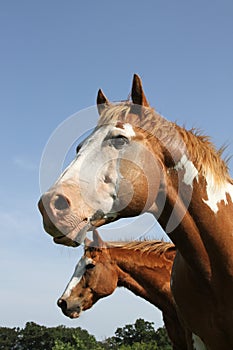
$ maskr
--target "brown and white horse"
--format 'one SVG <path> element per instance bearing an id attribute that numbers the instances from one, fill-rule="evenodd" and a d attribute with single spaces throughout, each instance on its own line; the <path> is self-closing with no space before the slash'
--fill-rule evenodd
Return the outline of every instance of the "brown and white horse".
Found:
<path id="1" fill-rule="evenodd" d="M 53 186 L 42 197 L 38 205 L 43 216 L 45 230 L 53 236 L 55 242 L 68 245 L 74 245 L 83 240 L 86 231 L 120 218 L 136 216 L 144 212 L 152 213 L 175 244 L 178 251 L 175 261 L 171 280 L 172 292 L 180 314 L 186 326 L 192 331 L 196 349 L 226 350 L 233 349 L 233 231 L 233 182 L 228 172 L 227 166 L 221 158 L 221 152 L 216 150 L 208 138 L 180 127 L 176 124 L 168 121 L 150 107 L 143 90 L 140 78 L 135 74 L 131 94 L 132 100 L 115 104 L 110 103 L 100 90 L 97 98 L 97 102 L 100 118 L 95 131 L 81 144 L 75 159 Z"/>
<path id="2" fill-rule="evenodd" d="M 103 242 L 96 230 L 93 233 L 93 241 L 85 240 L 85 252 L 76 267 L 73 275 L 63 294 L 58 301 L 58 305 L 66 316 L 73 318 L 79 317 L 81 312 L 90 308 L 100 299 L 108 296 L 113 293 L 117 287 L 124 287 L 153 304 L 162 311 L 164 323 L 173 345 L 174 350 L 187 350 L 185 333 L 178 319 L 173 299 L 170 288 L 170 278 L 173 262 L 176 252 L 174 244 L 157 241 Z"/>

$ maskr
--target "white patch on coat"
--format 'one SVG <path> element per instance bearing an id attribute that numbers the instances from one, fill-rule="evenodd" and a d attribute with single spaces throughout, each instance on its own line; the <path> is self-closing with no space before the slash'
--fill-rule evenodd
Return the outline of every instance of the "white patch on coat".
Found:
<path id="1" fill-rule="evenodd" d="M 193 333 L 192 335 L 193 343 L 193 349 L 196 350 L 207 350 L 206 346 L 205 345 L 202 340 L 201 340 L 199 336 L 198 336 Z"/>
<path id="2" fill-rule="evenodd" d="M 188 159 L 186 155 L 183 155 L 180 160 L 175 166 L 174 169 L 178 171 L 179 170 L 185 170 L 184 176 L 182 181 L 187 185 L 191 186 L 192 188 L 193 184 L 193 180 L 196 178 L 198 182 L 198 171 L 192 162 Z"/>
<path id="3" fill-rule="evenodd" d="M 228 182 L 220 185 L 215 183 L 216 182 L 213 175 L 210 171 L 206 173 L 205 178 L 207 183 L 206 188 L 207 195 L 208 199 L 206 200 L 203 199 L 203 202 L 208 205 L 215 214 L 219 211 L 218 204 L 219 203 L 223 200 L 225 205 L 229 204 L 227 199 L 226 194 L 230 195 L 232 202 L 233 200 L 233 185 Z"/>
<path id="4" fill-rule="evenodd" d="M 86 270 L 86 266 L 92 262 L 92 259 L 82 257 L 79 261 L 75 268 L 75 269 L 74 273 L 63 294 L 63 298 L 64 297 L 68 298 L 69 297 L 71 293 L 73 288 L 76 287 L 82 278 Z"/>

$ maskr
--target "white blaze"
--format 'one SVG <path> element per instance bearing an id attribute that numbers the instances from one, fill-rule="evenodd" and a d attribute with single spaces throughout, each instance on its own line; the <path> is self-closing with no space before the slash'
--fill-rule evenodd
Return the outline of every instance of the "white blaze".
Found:
<path id="1" fill-rule="evenodd" d="M 73 184 L 78 186 L 83 200 L 85 200 L 86 205 L 94 212 L 100 208 L 104 213 L 108 213 L 111 209 L 113 204 L 113 199 L 116 195 L 117 185 L 119 174 L 118 164 L 120 159 L 120 150 L 113 147 L 109 147 L 108 143 L 104 142 L 106 139 L 120 135 L 127 137 L 130 140 L 132 136 L 135 136 L 135 132 L 130 124 L 126 123 L 119 127 L 111 125 L 104 125 L 95 131 L 85 140 L 76 157 L 73 161 L 64 171 L 56 183 L 57 186 L 69 183 L 71 187 Z M 107 177 L 111 178 L 112 182 L 106 182 L 103 180 Z"/>

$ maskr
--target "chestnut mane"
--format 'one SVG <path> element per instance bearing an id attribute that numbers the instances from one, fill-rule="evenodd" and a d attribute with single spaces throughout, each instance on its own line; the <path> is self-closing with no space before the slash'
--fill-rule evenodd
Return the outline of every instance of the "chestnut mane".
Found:
<path id="1" fill-rule="evenodd" d="M 122 249 L 135 251 L 139 250 L 143 254 L 157 253 L 158 254 L 164 254 L 169 250 L 175 251 L 176 249 L 173 243 L 156 240 L 149 241 L 145 240 L 146 241 L 126 241 L 128 242 L 122 241 L 114 241 L 106 242 L 106 247 L 109 248 L 122 248 Z"/>

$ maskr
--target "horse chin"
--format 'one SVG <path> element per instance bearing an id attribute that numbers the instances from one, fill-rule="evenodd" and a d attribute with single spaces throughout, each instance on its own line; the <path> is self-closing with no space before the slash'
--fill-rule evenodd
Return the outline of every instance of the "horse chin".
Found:
<path id="1" fill-rule="evenodd" d="M 68 317 L 72 319 L 77 318 L 79 318 L 81 313 L 81 310 L 80 312 L 76 311 L 72 311 L 72 312 L 67 314 Z"/>
<path id="2" fill-rule="evenodd" d="M 73 309 L 67 310 L 68 309 L 64 309 L 66 310 L 62 309 L 63 314 L 67 317 L 72 318 L 70 319 L 79 318 L 82 311 L 82 309 L 78 307 L 77 310 Z"/>
<path id="3" fill-rule="evenodd" d="M 66 236 L 60 236 L 58 237 L 54 237 L 53 239 L 54 243 L 63 245 L 71 247 L 75 247 L 79 246 L 79 242 L 78 244 L 77 242 L 72 240 Z"/>
<path id="4" fill-rule="evenodd" d="M 63 234 L 58 230 L 57 230 L 55 226 L 54 229 L 51 228 L 44 225 L 44 228 L 47 233 L 53 237 L 53 241 L 57 244 L 61 244 L 62 245 L 75 247 L 79 245 L 78 243 L 74 241 L 70 238 Z"/>
<path id="5" fill-rule="evenodd" d="M 59 244 L 67 246 L 76 247 L 83 243 L 86 237 L 87 231 L 89 231 L 92 227 L 88 219 L 86 219 L 79 223 L 79 225 L 68 233 L 64 234 L 54 226 L 55 230 L 53 231 L 45 229 L 49 234 L 53 236 L 53 239 L 56 244 Z"/>

